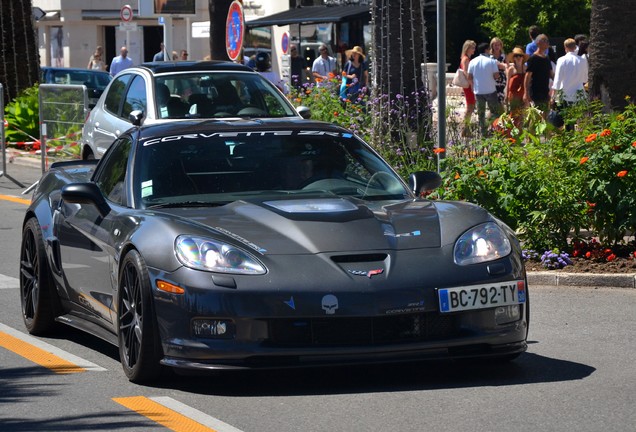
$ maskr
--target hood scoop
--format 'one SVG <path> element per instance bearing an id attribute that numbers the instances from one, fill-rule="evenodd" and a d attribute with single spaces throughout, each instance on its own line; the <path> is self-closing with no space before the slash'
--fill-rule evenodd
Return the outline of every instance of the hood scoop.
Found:
<path id="1" fill-rule="evenodd" d="M 342 199 L 304 199 L 300 200 L 287 200 L 265 201 L 264 204 L 277 210 L 284 213 L 296 214 L 319 213 L 350 212 L 349 211 L 358 211 L 358 206 L 349 201 Z"/>
<path id="2" fill-rule="evenodd" d="M 363 219 L 369 219 L 374 217 L 373 213 L 365 206 L 359 206 L 349 200 L 341 198 L 310 198 L 306 199 L 291 199 L 263 201 L 260 205 L 290 220 L 301 221 L 344 222 Z"/>

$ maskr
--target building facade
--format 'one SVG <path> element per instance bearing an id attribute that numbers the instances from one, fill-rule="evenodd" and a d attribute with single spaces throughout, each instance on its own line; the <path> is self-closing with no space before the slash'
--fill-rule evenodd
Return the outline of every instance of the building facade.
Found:
<path id="1" fill-rule="evenodd" d="M 161 22 L 161 17 L 169 16 L 153 13 L 143 16 L 146 11 L 151 10 L 157 4 L 176 3 L 192 7 L 194 14 L 170 15 L 172 22 L 171 41 L 165 40 L 167 52 L 187 50 L 190 60 L 200 60 L 210 54 L 208 0 L 107 0 L 32 0 L 33 6 L 42 9 L 46 14 L 36 22 L 41 66 L 85 67 L 98 45 L 104 48 L 104 61 L 109 65 L 113 57 L 119 55 L 120 47 L 127 46 L 129 55 L 135 65 L 150 60 L 160 49 L 160 44 L 164 39 L 164 27 Z M 289 0 L 243 0 L 246 21 L 288 9 L 290 5 Z M 127 5 L 132 9 L 132 18 L 128 24 L 121 25 L 128 16 L 122 13 L 122 8 Z"/>

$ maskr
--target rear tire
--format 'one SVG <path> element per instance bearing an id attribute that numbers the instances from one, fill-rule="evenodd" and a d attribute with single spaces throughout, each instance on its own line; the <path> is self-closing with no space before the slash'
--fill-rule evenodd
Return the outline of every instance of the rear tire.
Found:
<path id="1" fill-rule="evenodd" d="M 129 380 L 136 383 L 154 380 L 159 377 L 163 368 L 158 361 L 163 357 L 151 297 L 151 286 L 146 265 L 138 251 L 132 249 L 125 257 L 122 263 L 119 280 L 118 307 L 118 317 L 117 322 L 120 359 L 125 373 Z"/>
<path id="2" fill-rule="evenodd" d="M 46 255 L 41 229 L 37 220 L 34 216 L 28 220 L 23 228 L 20 257 L 20 290 L 22 314 L 25 325 L 30 334 L 39 335 L 52 332 L 56 327 L 55 317 L 61 309 L 59 298 L 52 279 Z"/>

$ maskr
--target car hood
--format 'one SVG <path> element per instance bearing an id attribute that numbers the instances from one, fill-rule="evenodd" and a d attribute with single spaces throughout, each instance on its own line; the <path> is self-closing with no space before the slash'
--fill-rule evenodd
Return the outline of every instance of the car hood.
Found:
<path id="1" fill-rule="evenodd" d="M 192 233 L 200 235 L 212 231 L 214 236 L 224 235 L 262 253 L 271 254 L 306 254 L 397 249 L 433 248 L 440 247 L 441 239 L 439 218 L 436 205 L 429 201 L 411 200 L 387 204 L 366 202 L 353 199 L 331 199 L 300 199 L 253 202 L 239 201 L 217 208 L 192 208 L 162 209 L 161 213 L 168 213 L 174 224 L 178 219 L 183 223 L 197 226 Z"/>

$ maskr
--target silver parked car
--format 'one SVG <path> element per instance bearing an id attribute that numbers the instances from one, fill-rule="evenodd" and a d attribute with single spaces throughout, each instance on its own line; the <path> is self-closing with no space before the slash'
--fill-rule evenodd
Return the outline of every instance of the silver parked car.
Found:
<path id="1" fill-rule="evenodd" d="M 260 74 L 243 65 L 226 62 L 159 62 L 145 64 L 122 71 L 111 82 L 85 122 L 82 140 L 82 159 L 100 158 L 115 139 L 132 126 L 129 116 L 132 111 L 143 111 L 145 124 L 201 118 L 227 119 L 232 118 L 296 118 L 309 117 L 309 109 L 296 109 L 276 87 Z"/>

